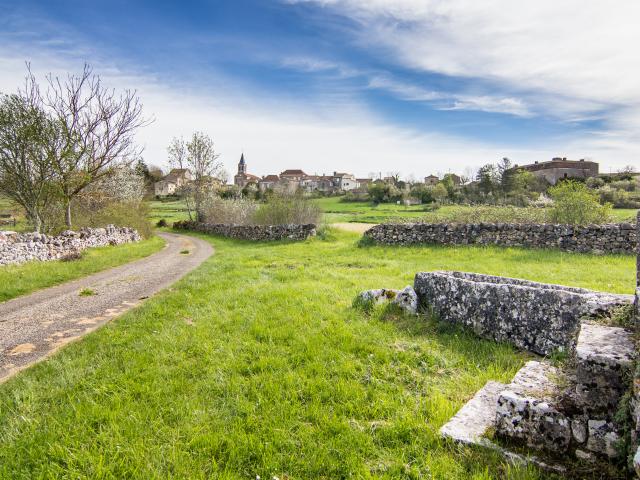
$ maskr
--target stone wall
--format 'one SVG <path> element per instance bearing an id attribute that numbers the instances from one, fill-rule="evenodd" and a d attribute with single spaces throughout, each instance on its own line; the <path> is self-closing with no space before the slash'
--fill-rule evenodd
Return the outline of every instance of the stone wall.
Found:
<path id="1" fill-rule="evenodd" d="M 488 223 L 466 224 L 450 224 L 408 223 L 406 224 L 380 224 L 368 230 L 364 235 L 381 244 L 403 245 L 422 244 L 461 245 L 473 244 L 544 248 L 557 248 L 567 251 L 587 253 L 621 253 L 630 254 L 636 251 L 637 234 L 635 225 L 629 223 L 583 226 L 540 224 L 504 224 Z"/>
<path id="2" fill-rule="evenodd" d="M 294 240 L 304 240 L 316 234 L 316 226 L 312 224 L 307 224 L 303 225 L 297 224 L 273 225 L 243 225 L 221 224 L 210 224 L 191 221 L 183 221 L 172 224 L 175 229 L 191 230 L 209 234 L 219 235 L 230 238 L 259 241 Z"/>
<path id="3" fill-rule="evenodd" d="M 58 236 L 49 236 L 44 234 L 34 233 L 21 234 L 10 231 L 0 231 L 0 265 L 16 264 L 34 260 L 47 261 L 73 257 L 86 248 L 118 244 L 139 241 L 140 237 L 137 231 L 130 228 L 110 225 L 104 228 L 89 228 L 83 229 L 78 232 L 66 231 Z"/>
<path id="4" fill-rule="evenodd" d="M 632 296 L 601 293 L 582 289 L 472 273 L 440 272 L 417 273 L 413 286 L 421 304 L 430 308 L 441 320 L 469 327 L 481 337 L 510 343 L 517 347 L 547 356 L 555 350 L 573 351 L 580 328 L 581 319 L 600 315 L 622 305 L 628 305 L 633 301 Z"/>

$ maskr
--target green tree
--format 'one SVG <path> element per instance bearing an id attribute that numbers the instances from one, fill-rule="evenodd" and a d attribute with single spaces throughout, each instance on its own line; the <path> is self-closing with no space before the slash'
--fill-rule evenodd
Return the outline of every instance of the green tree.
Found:
<path id="1" fill-rule="evenodd" d="M 55 174 L 49 149 L 52 139 L 57 133 L 54 125 L 42 109 L 31 103 L 23 95 L 4 95 L 0 100 L 0 192 L 23 208 L 35 231 L 39 232 L 46 228 L 44 216 L 45 211 L 54 198 L 54 186 Z"/>
<path id="2" fill-rule="evenodd" d="M 571 180 L 566 180 L 549 189 L 549 193 L 554 202 L 553 206 L 550 210 L 550 219 L 557 223 L 580 225 L 592 223 L 603 223 L 609 221 L 611 210 L 611 204 L 600 205 L 597 192 L 589 189 L 584 183 Z"/>
<path id="3" fill-rule="evenodd" d="M 439 203 L 442 203 L 448 196 L 448 192 L 446 186 L 441 183 L 439 183 L 433 187 L 432 194 L 433 198 Z"/>

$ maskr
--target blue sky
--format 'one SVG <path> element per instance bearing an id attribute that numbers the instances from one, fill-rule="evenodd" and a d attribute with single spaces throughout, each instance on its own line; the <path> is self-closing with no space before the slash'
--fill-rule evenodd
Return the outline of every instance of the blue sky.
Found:
<path id="1" fill-rule="evenodd" d="M 299 167 L 311 173 L 346 169 L 363 176 L 373 172 L 400 171 L 406 176 L 468 169 L 509 155 L 517 164 L 559 156 L 597 159 L 605 172 L 631 163 L 640 166 L 638 142 L 640 121 L 640 66 L 634 45 L 640 44 L 638 29 L 640 10 L 636 2 L 621 0 L 614 9 L 596 1 L 536 2 L 445 0 L 261 0 L 162 2 L 1 1 L 0 42 L 0 91 L 15 91 L 24 75 L 24 61 L 31 62 L 36 73 L 77 71 L 88 61 L 115 88 L 137 88 L 147 114 L 156 120 L 139 135 L 148 163 L 164 164 L 169 137 L 202 129 L 213 137 L 231 174 L 241 151 L 245 151 L 252 173 L 263 174 Z"/>

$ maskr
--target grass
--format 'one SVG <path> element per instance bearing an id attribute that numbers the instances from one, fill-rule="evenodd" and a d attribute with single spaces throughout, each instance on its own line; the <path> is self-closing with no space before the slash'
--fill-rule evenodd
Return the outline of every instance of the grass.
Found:
<path id="1" fill-rule="evenodd" d="M 325 213 L 327 223 L 351 222 L 364 223 L 381 223 L 395 221 L 431 221 L 441 221 L 454 216 L 460 217 L 473 210 L 474 207 L 459 205 L 446 205 L 433 212 L 425 211 L 425 205 L 416 205 L 408 206 L 393 204 L 384 204 L 374 205 L 369 202 L 341 202 L 341 197 L 329 197 L 316 200 Z M 634 221 L 638 210 L 628 209 L 613 209 L 612 214 L 614 221 Z M 483 210 L 495 209 L 497 218 L 504 209 L 500 207 L 483 207 Z"/>
<path id="2" fill-rule="evenodd" d="M 96 294 L 95 290 L 88 288 L 84 288 L 80 290 L 79 295 L 80 296 L 84 297 L 87 296 L 91 296 L 96 295 Z"/>
<path id="3" fill-rule="evenodd" d="M 471 247 L 357 247 L 357 235 L 336 231 L 301 243 L 252 243 L 202 236 L 213 243 L 217 253 L 176 285 L 49 359 L 29 369 L 0 386 L 0 478 L 169 478 L 266 479 L 357 478 L 540 479 L 549 477 L 532 469 L 510 466 L 495 454 L 451 445 L 439 439 L 438 430 L 489 378 L 507 382 L 528 357 L 507 346 L 486 341 L 423 317 L 413 318 L 376 312 L 370 317 L 350 306 L 355 295 L 364 288 L 399 288 L 411 283 L 416 271 L 452 268 L 625 293 L 631 293 L 635 284 L 633 256 L 590 256 L 551 251 Z"/>
<path id="4" fill-rule="evenodd" d="M 30 262 L 19 265 L 13 265 L 0 267 L 0 302 L 44 288 L 82 277 L 145 257 L 160 250 L 164 245 L 164 241 L 159 237 L 153 237 L 141 242 L 93 248 L 83 251 L 81 259 L 72 261 Z"/>
<path id="5" fill-rule="evenodd" d="M 154 225 L 161 219 L 165 219 L 170 227 L 173 222 L 183 220 L 188 220 L 188 215 L 184 201 L 180 200 L 155 200 L 148 202 L 151 210 L 150 219 Z"/>

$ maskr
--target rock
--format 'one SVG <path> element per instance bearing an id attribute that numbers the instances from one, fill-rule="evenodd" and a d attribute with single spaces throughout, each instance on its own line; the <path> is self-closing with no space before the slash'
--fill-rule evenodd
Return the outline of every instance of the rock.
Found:
<path id="1" fill-rule="evenodd" d="M 377 243 L 402 245 L 423 244 L 464 245 L 470 244 L 516 246 L 539 248 L 558 248 L 566 251 L 608 253 L 634 253 L 638 235 L 635 229 L 627 224 L 591 225 L 577 229 L 569 225 L 480 223 L 473 224 L 427 223 L 403 223 L 401 224 L 380 224 L 369 229 L 364 235 Z"/>
<path id="2" fill-rule="evenodd" d="M 18 234 L 14 232 L 3 232 L 4 241 L 0 242 L 0 265 L 17 264 L 32 260 L 46 261 L 62 258 L 78 258 L 82 250 L 92 247 L 139 241 L 141 237 L 134 229 L 113 227 L 108 229 L 84 229 L 79 233 L 68 231 L 57 237 L 49 237 L 43 234 L 34 233 L 24 234 Z"/>
<path id="3" fill-rule="evenodd" d="M 636 475 L 640 477 L 640 448 L 639 446 L 633 458 L 633 464 L 636 474 Z"/>
<path id="4" fill-rule="evenodd" d="M 572 419 L 571 422 L 571 429 L 574 441 L 578 443 L 584 443 L 587 439 L 587 427 L 586 422 L 580 419 Z"/>
<path id="5" fill-rule="evenodd" d="M 560 373 L 556 368 L 542 362 L 530 361 L 522 368 L 503 392 L 499 394 L 496 415 L 496 432 L 500 436 L 523 443 L 529 447 L 544 450 L 558 454 L 566 452 L 570 444 L 572 436 L 571 421 L 555 406 L 555 401 L 559 395 L 559 390 L 555 382 Z"/>
<path id="6" fill-rule="evenodd" d="M 584 451 L 580 449 L 576 449 L 575 451 L 575 455 L 578 459 L 592 463 L 596 461 L 597 459 L 595 455 L 591 453 Z"/>
<path id="7" fill-rule="evenodd" d="M 493 340 L 507 342 L 517 347 L 547 356 L 557 350 L 570 352 L 574 349 L 582 318 L 603 313 L 632 302 L 632 297 L 628 295 L 615 295 L 558 285 L 546 284 L 524 280 L 463 272 L 436 271 L 416 273 L 414 287 L 420 303 L 429 305 L 441 320 L 469 327 L 479 336 Z"/>
<path id="8" fill-rule="evenodd" d="M 584 322 L 582 325 L 576 348 L 576 359 L 577 363 L 576 372 L 576 404 L 587 413 L 598 413 L 607 414 L 613 409 L 615 410 L 621 397 L 628 388 L 628 382 L 631 377 L 634 360 L 636 356 L 632 333 L 618 327 L 613 327 Z"/>
<path id="9" fill-rule="evenodd" d="M 366 304 L 378 305 L 386 303 L 390 303 L 396 305 L 409 314 L 416 314 L 418 307 L 418 299 L 416 294 L 412 287 L 408 286 L 402 290 L 388 289 L 376 289 L 363 291 L 356 297 L 356 301 L 360 301 Z"/>
<path id="10" fill-rule="evenodd" d="M 619 454 L 617 447 L 620 438 L 613 424 L 604 420 L 589 420 L 588 425 L 588 440 L 586 446 L 587 450 L 599 454 L 607 456 L 609 458 L 616 458 Z"/>
<path id="11" fill-rule="evenodd" d="M 417 314 L 418 308 L 418 299 L 417 295 L 415 291 L 411 286 L 407 286 L 402 290 L 397 293 L 395 298 L 390 302 L 397 305 L 407 313 L 413 315 Z"/>

